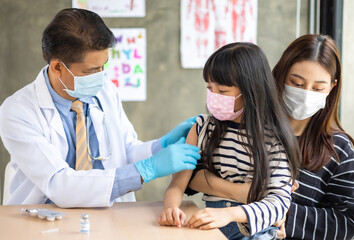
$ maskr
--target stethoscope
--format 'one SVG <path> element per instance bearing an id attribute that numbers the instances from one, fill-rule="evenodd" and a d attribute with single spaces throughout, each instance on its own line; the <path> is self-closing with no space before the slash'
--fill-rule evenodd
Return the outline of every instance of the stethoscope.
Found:
<path id="1" fill-rule="evenodd" d="M 86 111 L 86 136 L 88 153 L 89 157 L 94 160 L 101 160 L 99 161 L 105 160 L 110 158 L 112 153 L 112 148 L 110 140 L 108 133 L 106 121 L 105 114 L 103 110 L 102 106 L 98 98 L 96 97 L 93 98 L 95 99 L 97 104 L 88 104 Z M 90 115 L 91 109 L 97 109 L 103 113 L 103 125 L 105 138 L 109 148 L 110 149 L 108 155 L 106 156 L 100 156 L 96 157 L 92 156 L 90 148 L 89 135 L 89 129 L 88 124 L 90 119 Z"/>

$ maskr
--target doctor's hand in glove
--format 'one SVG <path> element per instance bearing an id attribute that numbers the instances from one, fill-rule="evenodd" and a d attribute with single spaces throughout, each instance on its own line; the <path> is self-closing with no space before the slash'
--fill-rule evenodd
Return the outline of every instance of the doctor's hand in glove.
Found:
<path id="1" fill-rule="evenodd" d="M 177 142 L 180 138 L 185 137 L 188 135 L 189 131 L 194 124 L 195 124 L 197 116 L 195 116 L 190 118 L 189 118 L 170 131 L 170 132 L 165 135 L 166 136 L 161 137 L 161 144 L 162 148 L 166 148 L 168 146 Z"/>
<path id="2" fill-rule="evenodd" d="M 178 142 L 174 144 L 168 146 L 149 158 L 140 161 L 135 163 L 135 165 L 141 176 L 146 183 L 152 180 L 157 178 L 162 177 L 184 170 L 191 170 L 195 169 L 197 163 L 197 159 L 201 158 L 198 147 L 191 145 L 185 143 L 185 138 L 180 138 Z"/>

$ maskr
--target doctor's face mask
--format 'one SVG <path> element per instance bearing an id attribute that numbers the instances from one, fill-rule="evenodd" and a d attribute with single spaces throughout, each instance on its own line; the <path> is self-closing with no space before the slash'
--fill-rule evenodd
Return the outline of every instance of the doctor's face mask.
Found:
<path id="1" fill-rule="evenodd" d="M 62 89 L 67 92 L 68 95 L 75 98 L 82 98 L 96 96 L 101 89 L 102 89 L 105 77 L 105 71 L 102 71 L 88 75 L 84 76 L 76 76 L 68 69 L 66 65 L 62 62 L 63 65 L 74 78 L 74 90 L 72 90 L 68 89 L 61 79 L 62 78 L 58 78 L 65 88 L 66 89 Z"/>

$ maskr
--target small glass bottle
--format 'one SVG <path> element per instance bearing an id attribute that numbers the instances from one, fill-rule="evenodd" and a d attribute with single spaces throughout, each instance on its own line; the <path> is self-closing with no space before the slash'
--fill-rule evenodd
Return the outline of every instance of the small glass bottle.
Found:
<path id="1" fill-rule="evenodd" d="M 89 214 L 83 213 L 85 214 L 81 214 L 80 227 L 80 232 L 82 233 L 86 233 L 86 234 L 90 232 L 90 227 Z"/>

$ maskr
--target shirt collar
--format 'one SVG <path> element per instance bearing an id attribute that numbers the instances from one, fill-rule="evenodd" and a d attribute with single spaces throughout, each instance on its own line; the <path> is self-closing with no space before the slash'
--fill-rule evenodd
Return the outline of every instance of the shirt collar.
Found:
<path id="1" fill-rule="evenodd" d="M 66 116 L 67 116 L 70 111 L 72 105 L 72 101 L 66 99 L 60 96 L 52 87 L 49 80 L 48 71 L 48 67 L 43 69 L 43 73 L 47 87 L 49 91 L 54 103 L 56 107 L 60 112 Z M 78 99 L 84 103 L 91 104 L 95 103 L 94 102 L 92 98 L 92 97 L 87 97 L 83 98 Z"/>

